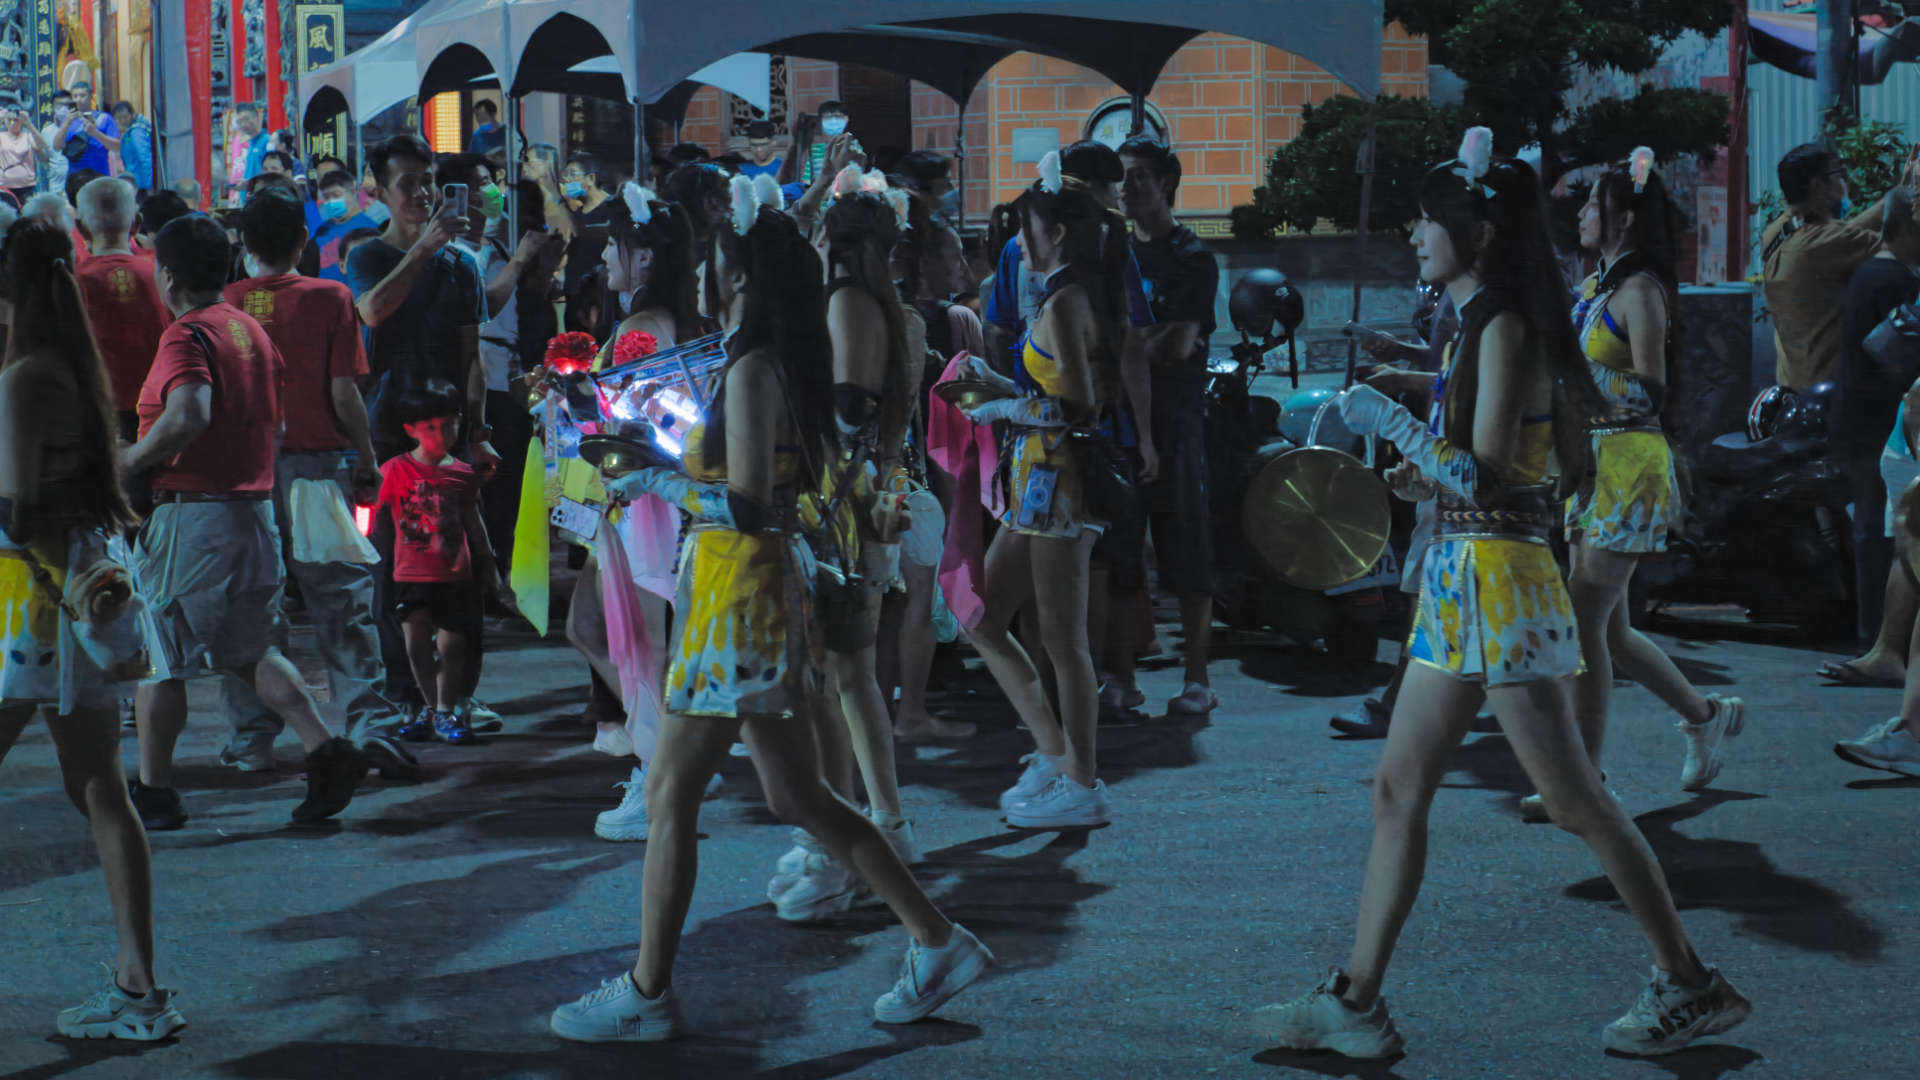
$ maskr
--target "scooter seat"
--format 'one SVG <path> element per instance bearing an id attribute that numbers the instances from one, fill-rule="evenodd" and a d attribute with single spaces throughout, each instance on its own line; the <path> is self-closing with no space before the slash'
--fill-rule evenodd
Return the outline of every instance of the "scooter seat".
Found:
<path id="1" fill-rule="evenodd" d="M 1752 441 L 1744 433 L 1736 432 L 1718 437 L 1702 451 L 1697 465 L 1702 475 L 1710 480 L 1732 482 L 1744 481 L 1820 455 L 1825 449 L 1825 440 L 1797 435 L 1780 435 Z"/>

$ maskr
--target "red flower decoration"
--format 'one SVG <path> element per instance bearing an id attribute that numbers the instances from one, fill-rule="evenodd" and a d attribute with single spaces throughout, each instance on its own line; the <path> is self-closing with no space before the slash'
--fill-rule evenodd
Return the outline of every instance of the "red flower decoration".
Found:
<path id="1" fill-rule="evenodd" d="M 558 375 L 567 375 L 590 370 L 597 351 L 597 344 L 592 335 L 584 332 L 569 332 L 558 335 L 549 341 L 544 356 L 544 365 Z"/>
<path id="2" fill-rule="evenodd" d="M 615 365 L 624 364 L 653 354 L 658 351 L 659 346 L 657 338 L 653 335 L 642 331 L 630 331 L 618 338 L 614 346 L 613 358 Z"/>

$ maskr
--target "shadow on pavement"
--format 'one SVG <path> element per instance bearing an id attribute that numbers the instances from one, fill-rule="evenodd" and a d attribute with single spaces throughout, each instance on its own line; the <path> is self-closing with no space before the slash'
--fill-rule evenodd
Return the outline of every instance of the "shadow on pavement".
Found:
<path id="1" fill-rule="evenodd" d="M 162 1054 L 179 1043 L 180 1036 L 176 1035 L 157 1042 L 133 1042 L 109 1039 L 97 1040 L 73 1040 L 51 1035 L 44 1042 L 63 1051 L 68 1056 L 65 1060 L 47 1063 L 4 1074 L 0 1080 L 50 1080 L 105 1062 L 135 1060 L 150 1054 Z M 163 1057 L 148 1067 L 158 1070 Z"/>
<path id="2" fill-rule="evenodd" d="M 1714 790 L 1681 804 L 1643 814 L 1635 819 L 1664 869 L 1677 908 L 1715 908 L 1737 916 L 1739 928 L 1802 949 L 1831 953 L 1858 960 L 1878 960 L 1885 943 L 1885 933 L 1872 920 L 1852 910 L 1848 898 L 1816 880 L 1786 873 L 1775 866 L 1757 843 L 1716 838 L 1690 838 L 1675 827 L 1726 802 L 1765 798 L 1759 794 Z M 1618 895 L 1606 877 L 1595 877 L 1570 885 L 1563 893 L 1577 899 L 1618 902 Z"/>
<path id="3" fill-rule="evenodd" d="M 1852 790 L 1875 790 L 1893 788 L 1920 788 L 1920 778 L 1894 775 L 1881 778 L 1850 781 L 1845 786 Z"/>
<path id="4" fill-rule="evenodd" d="M 1403 1058 L 1387 1060 L 1355 1059 L 1329 1051 L 1305 1051 L 1286 1049 L 1269 1049 L 1254 1055 L 1252 1061 L 1256 1064 L 1305 1072 L 1328 1077 L 1353 1077 L 1359 1080 L 1406 1080 L 1403 1074 L 1394 1071 L 1394 1065 Z"/>
<path id="5" fill-rule="evenodd" d="M 1761 1054 L 1743 1047 L 1723 1044 L 1697 1044 L 1675 1053 L 1656 1057 L 1639 1057 L 1607 1051 L 1607 1056 L 1620 1061 L 1641 1063 L 1664 1070 L 1680 1080 L 1714 1080 L 1765 1060 Z"/>

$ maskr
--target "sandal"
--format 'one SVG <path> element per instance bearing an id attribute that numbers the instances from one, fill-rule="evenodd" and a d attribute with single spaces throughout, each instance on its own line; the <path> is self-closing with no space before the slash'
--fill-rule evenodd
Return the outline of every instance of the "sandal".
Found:
<path id="1" fill-rule="evenodd" d="M 1829 685 L 1853 687 L 1900 688 L 1904 686 L 1904 679 L 1894 679 L 1874 675 L 1857 667 L 1852 660 L 1832 662 L 1824 665 L 1818 671 L 1819 677 L 1829 680 Z"/>

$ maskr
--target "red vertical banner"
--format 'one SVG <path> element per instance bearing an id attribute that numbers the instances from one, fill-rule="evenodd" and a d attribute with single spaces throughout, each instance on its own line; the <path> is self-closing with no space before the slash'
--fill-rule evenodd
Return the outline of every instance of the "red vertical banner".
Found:
<path id="1" fill-rule="evenodd" d="M 279 49 L 271 46 L 281 38 L 280 31 L 281 25 L 280 0 L 265 0 L 263 20 L 268 47 L 266 51 L 266 97 L 269 128 L 276 131 L 292 127 L 286 109 L 287 90 L 284 79 Z"/>
<path id="2" fill-rule="evenodd" d="M 245 76 L 248 39 L 244 9 L 244 0 L 215 0 L 230 3 L 228 26 L 229 52 L 231 59 L 230 83 L 232 88 L 231 99 L 234 104 L 254 101 L 253 80 Z"/>
<path id="3" fill-rule="evenodd" d="M 181 0 L 184 6 L 185 42 L 188 64 L 194 166 L 193 173 L 202 191 L 201 210 L 210 204 L 206 201 L 213 191 L 212 144 L 210 125 L 211 93 L 211 0 Z"/>

